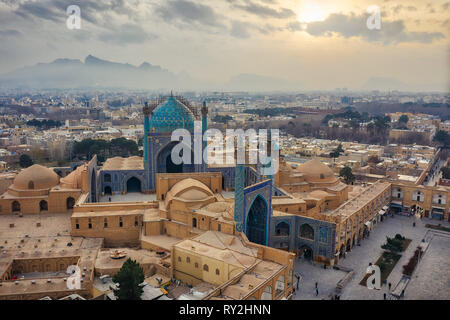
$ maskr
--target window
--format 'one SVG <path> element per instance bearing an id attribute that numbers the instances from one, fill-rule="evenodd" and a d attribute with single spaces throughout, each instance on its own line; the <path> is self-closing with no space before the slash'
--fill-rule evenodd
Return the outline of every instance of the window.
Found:
<path id="1" fill-rule="evenodd" d="M 190 263 L 190 257 L 186 257 L 186 262 L 189 263 Z"/>
<path id="2" fill-rule="evenodd" d="M 218 269 L 215 270 L 216 275 L 220 275 L 220 270 Z"/>
<path id="3" fill-rule="evenodd" d="M 325 179 L 324 174 L 320 174 L 320 179 L 324 179 L 324 177 Z"/>
<path id="4" fill-rule="evenodd" d="M 203 266 L 203 270 L 208 272 L 209 270 L 209 268 L 207 264 L 204 264 Z"/>
<path id="5" fill-rule="evenodd" d="M 106 217 L 104 220 L 104 228 L 107 228 L 108 227 L 108 223 Z"/>
<path id="6" fill-rule="evenodd" d="M 312 240 L 314 240 L 314 229 L 308 224 L 302 224 L 300 228 L 300 237 Z"/>
<path id="7" fill-rule="evenodd" d="M 328 228 L 324 227 L 319 227 L 319 241 L 322 242 L 326 243 L 327 241 L 328 232 Z M 355 226 L 356 228 L 356 225 Z"/>
<path id="8" fill-rule="evenodd" d="M 182 262 L 182 260 L 180 256 L 178 258 L 178 262 Z"/>
<path id="9" fill-rule="evenodd" d="M 79 222 L 77 218 L 76 221 L 76 229 L 80 229 Z"/>
<path id="10" fill-rule="evenodd" d="M 218 224 L 218 230 L 220 233 L 221 229 L 221 224 Z"/>
<path id="11" fill-rule="evenodd" d="M 34 189 L 34 182 L 33 181 L 29 181 L 28 186 L 29 189 Z"/>
<path id="12" fill-rule="evenodd" d="M 196 262 L 195 264 L 195 268 L 198 268 L 198 263 Z"/>
<path id="13" fill-rule="evenodd" d="M 104 182 L 111 182 L 111 175 L 109 174 L 105 174 L 104 177 Z"/>
<path id="14" fill-rule="evenodd" d="M 138 217 L 135 217 L 135 221 L 134 224 L 136 228 L 138 225 Z"/>
<path id="15" fill-rule="evenodd" d="M 19 212 L 21 208 L 20 205 L 20 203 L 16 201 L 14 201 L 11 206 L 12 206 L 12 212 Z"/>
<path id="16" fill-rule="evenodd" d="M 119 227 L 123 227 L 123 222 L 122 217 L 119 217 Z"/>
<path id="17" fill-rule="evenodd" d="M 192 224 L 193 228 L 196 228 L 197 226 L 197 219 L 195 218 L 192 219 Z"/>
<path id="18" fill-rule="evenodd" d="M 92 222 L 90 218 L 88 220 L 88 228 L 91 229 L 92 229 Z"/>

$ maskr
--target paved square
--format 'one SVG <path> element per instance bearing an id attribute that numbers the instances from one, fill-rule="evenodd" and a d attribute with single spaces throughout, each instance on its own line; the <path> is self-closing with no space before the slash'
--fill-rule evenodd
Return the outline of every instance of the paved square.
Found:
<path id="1" fill-rule="evenodd" d="M 402 276 L 402 266 L 406 264 L 426 234 L 430 229 L 424 227 L 426 223 L 450 226 L 449 222 L 441 222 L 425 219 L 418 221 L 412 217 L 395 216 L 389 217 L 382 222 L 377 224 L 372 231 L 369 238 L 362 241 L 360 246 L 355 246 L 345 259 L 340 260 L 339 265 L 353 269 L 355 274 L 342 291 L 341 300 L 383 300 L 383 294 L 388 292 L 387 283 L 392 283 L 392 290 Z M 439 232 L 442 236 L 435 235 L 419 266 L 405 292 L 405 299 L 450 299 L 450 257 L 449 253 L 450 233 Z M 325 299 L 333 292 L 339 280 L 345 276 L 346 272 L 330 269 L 324 270 L 320 265 L 314 266 L 306 261 L 296 260 L 295 271 L 302 274 L 303 278 L 300 283 L 300 290 L 297 290 L 293 298 L 297 300 L 306 299 Z M 359 284 L 365 274 L 369 263 L 375 263 L 384 250 L 380 247 L 385 241 L 387 236 L 393 237 L 399 233 L 412 241 L 390 274 L 385 285 L 383 284 L 381 290 L 371 290 Z M 315 296 L 315 281 L 319 283 L 319 296 Z M 413 227 L 413 222 L 416 222 L 416 227 Z"/>

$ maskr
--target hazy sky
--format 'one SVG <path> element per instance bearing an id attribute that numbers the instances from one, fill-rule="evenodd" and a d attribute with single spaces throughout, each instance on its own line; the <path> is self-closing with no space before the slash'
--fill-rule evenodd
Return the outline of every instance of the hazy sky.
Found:
<path id="1" fill-rule="evenodd" d="M 193 77 L 214 82 L 224 82 L 238 74 L 255 74 L 300 82 L 308 89 L 360 88 L 370 77 L 394 78 L 409 85 L 422 86 L 427 89 L 449 90 L 449 67 L 450 1 L 433 0 L 204 0 L 0 0 L 0 74 L 20 67 L 61 58 L 83 59 L 89 54 L 105 59 L 139 65 L 144 61 L 161 66 L 175 73 L 186 72 Z M 66 26 L 66 7 L 74 4 L 81 8 L 81 30 L 69 30 Z M 369 30 L 365 24 L 369 15 L 366 11 L 370 5 L 380 6 L 382 16 L 381 30 Z"/>

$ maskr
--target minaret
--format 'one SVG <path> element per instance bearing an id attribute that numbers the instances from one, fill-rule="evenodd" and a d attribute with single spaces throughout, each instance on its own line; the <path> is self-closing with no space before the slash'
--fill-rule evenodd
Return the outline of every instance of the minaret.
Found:
<path id="1" fill-rule="evenodd" d="M 144 163 L 147 163 L 148 159 L 148 136 L 150 129 L 150 113 L 151 115 L 150 109 L 148 105 L 148 102 L 145 102 L 145 106 L 143 107 L 144 119 L 144 144 L 143 142 L 144 148 Z"/>
<path id="2" fill-rule="evenodd" d="M 236 223 L 236 232 L 243 232 L 244 200 L 245 173 L 245 168 L 244 164 L 238 164 L 236 161 L 235 174 L 235 198 L 234 219 Z"/>
<path id="3" fill-rule="evenodd" d="M 207 142 L 203 140 L 205 133 L 207 130 L 207 122 L 208 108 L 206 105 L 206 101 L 203 101 L 203 105 L 201 109 L 202 119 L 202 152 L 205 150 L 207 146 Z M 202 161 L 202 172 L 206 172 L 207 170 L 207 166 L 206 161 Z"/>

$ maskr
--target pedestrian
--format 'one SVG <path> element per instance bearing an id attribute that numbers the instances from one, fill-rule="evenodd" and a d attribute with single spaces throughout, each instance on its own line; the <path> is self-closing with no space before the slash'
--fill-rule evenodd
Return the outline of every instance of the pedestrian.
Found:
<path id="1" fill-rule="evenodd" d="M 316 290 L 316 296 L 318 296 L 319 292 L 317 287 Z"/>
<path id="2" fill-rule="evenodd" d="M 383 294 L 384 300 L 386 300 L 386 293 Z"/>
<path id="3" fill-rule="evenodd" d="M 391 285 L 390 281 L 388 285 L 389 289 L 390 291 L 391 289 Z"/>
<path id="4" fill-rule="evenodd" d="M 315 287 L 317 290 L 318 286 L 318 282 L 315 282 Z"/>

